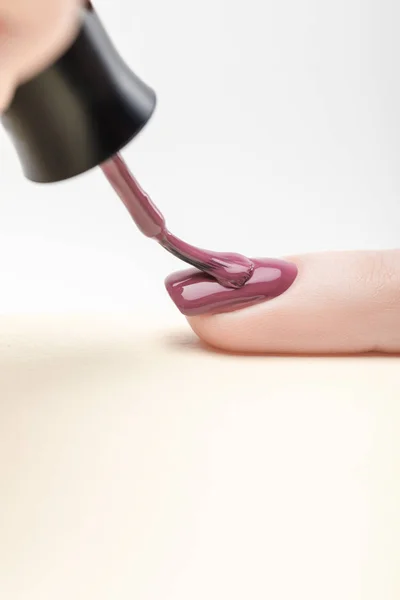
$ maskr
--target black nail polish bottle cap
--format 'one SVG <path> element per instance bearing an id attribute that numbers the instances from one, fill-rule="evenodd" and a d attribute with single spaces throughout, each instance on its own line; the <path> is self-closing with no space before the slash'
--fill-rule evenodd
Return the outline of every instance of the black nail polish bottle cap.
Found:
<path id="1" fill-rule="evenodd" d="M 10 135 L 19 157 L 25 176 L 32 181 L 46 183 L 61 181 L 83 173 L 105 162 L 129 143 L 141 130 L 151 117 L 156 104 L 156 94 L 129 69 L 116 50 L 91 5 L 88 2 L 83 12 L 83 22 L 77 37 L 71 46 L 58 61 L 34 78 L 21 85 L 17 90 L 11 104 L 1 118 L 3 124 Z"/>

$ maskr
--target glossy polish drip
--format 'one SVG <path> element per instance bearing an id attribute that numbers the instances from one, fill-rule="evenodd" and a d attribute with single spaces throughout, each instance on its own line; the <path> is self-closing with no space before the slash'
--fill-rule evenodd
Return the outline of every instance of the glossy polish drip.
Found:
<path id="1" fill-rule="evenodd" d="M 239 254 L 231 253 L 220 253 L 207 251 L 188 244 L 178 238 L 168 231 L 165 220 L 162 214 L 132 175 L 121 157 L 117 155 L 101 166 L 106 177 L 123 202 L 140 231 L 146 236 L 155 240 L 165 249 L 173 255 L 217 280 L 219 284 L 225 287 L 238 289 L 245 285 L 252 275 L 254 270 L 254 265 L 251 260 Z"/>

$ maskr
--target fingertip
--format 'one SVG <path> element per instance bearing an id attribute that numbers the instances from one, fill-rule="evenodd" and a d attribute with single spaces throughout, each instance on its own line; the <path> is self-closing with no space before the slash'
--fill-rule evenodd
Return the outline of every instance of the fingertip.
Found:
<path id="1" fill-rule="evenodd" d="M 209 346 L 229 352 L 258 353 L 267 352 L 269 347 L 269 340 L 280 338 L 284 339 L 291 336 L 292 322 L 296 315 L 296 299 L 299 293 L 297 285 L 302 263 L 301 257 L 291 257 L 280 264 L 290 267 L 287 271 L 288 277 L 279 295 L 253 305 L 243 307 L 218 314 L 208 313 L 186 317 L 189 324 L 196 335 Z"/>
<path id="2" fill-rule="evenodd" d="M 277 299 L 268 302 L 228 313 L 203 315 L 187 317 L 188 323 L 196 335 L 209 346 L 229 352 L 256 353 L 268 352 L 271 341 L 275 339 L 275 344 L 279 346 L 279 337 L 282 341 L 291 336 L 293 312 L 288 304 Z M 289 307 L 285 310 L 285 305 Z"/>
<path id="3" fill-rule="evenodd" d="M 227 351 L 237 351 L 237 345 L 231 338 L 229 331 L 230 327 L 228 328 L 224 326 L 224 315 L 200 315 L 202 316 L 191 317 L 187 317 L 187 320 L 194 333 L 206 344 L 215 348 Z"/>
<path id="4" fill-rule="evenodd" d="M 188 321 L 194 332 L 207 344 L 226 351 L 243 353 L 312 354 L 364 353 L 374 351 L 396 353 L 400 347 L 400 322 L 399 311 L 400 251 L 385 251 L 345 252 L 310 254 L 295 259 L 299 275 L 289 290 L 279 297 L 251 307 L 225 314 L 189 316 Z"/>

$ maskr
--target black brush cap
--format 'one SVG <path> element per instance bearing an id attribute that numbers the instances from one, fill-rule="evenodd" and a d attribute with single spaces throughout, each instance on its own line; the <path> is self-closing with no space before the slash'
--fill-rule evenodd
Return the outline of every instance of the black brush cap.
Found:
<path id="1" fill-rule="evenodd" d="M 11 104 L 1 118 L 3 125 L 10 135 L 19 157 L 25 176 L 34 182 L 47 183 L 68 179 L 87 171 L 105 162 L 129 143 L 141 130 L 151 117 L 156 104 L 156 94 L 131 71 L 119 55 L 91 5 L 88 2 L 83 12 L 83 22 L 79 33 L 72 45 L 59 60 L 39 75 L 23 84 L 17 89 Z"/>

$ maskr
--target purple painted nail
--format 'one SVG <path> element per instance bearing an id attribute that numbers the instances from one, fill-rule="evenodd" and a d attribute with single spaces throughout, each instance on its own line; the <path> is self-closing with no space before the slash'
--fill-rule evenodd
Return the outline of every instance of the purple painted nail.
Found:
<path id="1" fill-rule="evenodd" d="M 238 289 L 226 288 L 211 277 L 195 269 L 174 273 L 167 278 L 165 284 L 171 298 L 181 312 L 187 316 L 194 316 L 209 313 L 221 313 L 243 308 L 278 297 L 288 290 L 296 279 L 298 272 L 296 265 L 279 259 L 253 259 L 254 271 L 251 277 L 244 286 Z"/>

